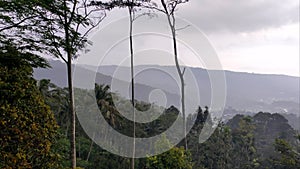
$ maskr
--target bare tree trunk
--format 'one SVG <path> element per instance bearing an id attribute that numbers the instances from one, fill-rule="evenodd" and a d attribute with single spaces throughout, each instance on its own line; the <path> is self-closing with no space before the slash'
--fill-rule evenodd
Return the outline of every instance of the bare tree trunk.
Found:
<path id="1" fill-rule="evenodd" d="M 75 136 L 76 138 L 75 132 L 76 128 L 75 130 L 76 117 L 74 105 L 74 95 L 73 91 L 72 74 L 72 57 L 70 53 L 68 53 L 68 61 L 67 65 L 68 73 L 68 80 L 69 98 L 70 103 L 69 107 L 71 116 L 71 136 L 70 140 L 71 146 L 71 157 L 72 169 L 75 169 L 76 167 L 76 145 Z"/>
<path id="2" fill-rule="evenodd" d="M 92 137 L 91 142 L 88 154 L 86 160 L 86 162 L 88 162 L 92 149 L 94 141 L 93 141 L 95 137 L 95 133 L 96 134 L 94 131 L 93 135 L 93 139 Z"/>
<path id="3" fill-rule="evenodd" d="M 133 11 L 134 13 L 133 8 L 131 5 L 129 8 L 128 6 L 129 14 L 130 23 L 129 32 L 130 49 L 131 65 L 131 83 L 132 87 L 131 96 L 132 103 L 133 121 L 133 144 L 132 153 L 131 168 L 134 169 L 135 167 L 135 151 L 136 145 L 135 136 L 136 132 L 135 119 L 135 105 L 134 80 L 134 58 L 133 41 L 132 35 L 133 29 L 133 22 L 134 20 Z"/>
<path id="4" fill-rule="evenodd" d="M 164 0 L 161 0 L 161 3 L 164 9 L 164 13 L 167 17 L 168 23 L 172 33 L 173 42 L 173 46 L 175 62 L 177 71 L 180 79 L 181 87 L 181 105 L 182 109 L 181 109 L 183 117 L 183 129 L 185 150 L 187 150 L 188 149 L 186 135 L 186 123 L 185 104 L 185 95 L 184 86 L 185 88 L 184 78 L 185 68 L 181 71 L 178 59 L 177 45 L 176 36 L 176 20 L 174 15 L 174 11 L 176 7 L 176 5 L 173 10 L 169 12 L 168 8 Z"/>
<path id="5" fill-rule="evenodd" d="M 184 145 L 186 150 L 188 149 L 186 135 L 186 122 L 185 105 L 185 91 L 184 86 L 185 88 L 184 79 L 184 70 L 183 72 L 181 71 L 178 59 L 177 47 L 176 36 L 175 26 L 173 26 L 172 31 L 174 50 L 175 62 L 178 74 L 180 78 L 181 88 L 181 105 L 182 109 L 181 109 L 183 117 L 183 127 L 184 141 Z"/>
<path id="6" fill-rule="evenodd" d="M 72 55 L 73 55 L 71 46 L 70 33 L 70 24 L 74 15 L 74 11 L 73 9 L 70 20 L 68 22 L 68 17 L 66 13 L 64 13 L 63 17 L 64 22 L 65 40 L 66 47 L 65 50 L 67 54 L 67 62 L 66 60 L 68 81 L 69 99 L 69 109 L 70 115 L 71 133 L 70 142 L 71 150 L 70 152 L 71 168 L 74 169 L 76 168 L 76 137 L 75 133 L 76 129 L 76 118 L 74 102 L 73 84 L 72 79 Z M 67 6 L 67 4 L 66 0 L 63 1 L 65 9 Z M 76 0 L 73 7 L 75 9 L 77 2 Z"/>
<path id="7" fill-rule="evenodd" d="M 184 79 L 184 75 L 185 69 L 182 71 L 181 71 L 178 59 L 177 44 L 176 36 L 175 19 L 174 15 L 172 13 L 171 17 L 172 16 L 173 23 L 172 24 L 170 16 L 168 16 L 169 25 L 171 29 L 172 33 L 173 43 L 174 55 L 176 67 L 180 79 L 181 87 L 181 105 L 182 109 L 181 109 L 183 117 L 183 126 L 184 142 L 184 146 L 186 150 L 188 149 L 186 135 L 186 122 L 185 105 L 185 91 L 184 87 L 185 87 Z"/>

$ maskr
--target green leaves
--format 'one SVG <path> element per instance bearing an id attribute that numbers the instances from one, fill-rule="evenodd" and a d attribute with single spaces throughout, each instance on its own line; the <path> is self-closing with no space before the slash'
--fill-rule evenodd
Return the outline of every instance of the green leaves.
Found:
<path id="1" fill-rule="evenodd" d="M 49 107 L 45 105 L 44 101 L 36 87 L 36 82 L 32 77 L 32 66 L 44 65 L 41 60 L 36 58 L 32 55 L 29 57 L 23 53 L 19 53 L 11 48 L 6 48 L 6 50 L 1 50 L 0 58 L 1 62 L 0 69 L 0 95 L 0 158 L 0 166 L 4 166 L 4 168 L 55 168 L 56 164 L 55 161 L 57 156 L 50 151 L 52 144 L 55 140 L 57 126 L 53 115 L 50 111 Z"/>
<path id="2" fill-rule="evenodd" d="M 177 147 L 175 147 L 170 150 L 162 154 L 156 156 L 150 157 L 147 158 L 147 169 L 188 169 L 192 169 L 193 164 L 192 166 L 191 158 L 189 153 L 185 151 L 183 147 L 179 148 Z"/>
<path id="3" fill-rule="evenodd" d="M 295 168 L 295 169 L 300 167 L 300 153 L 296 151 L 298 150 L 297 149 L 291 146 L 287 141 L 280 139 L 276 139 L 274 144 L 276 152 L 280 153 L 279 154 L 279 157 L 271 160 L 274 165 L 274 168 L 279 169 Z"/>
<path id="4" fill-rule="evenodd" d="M 180 169 L 192 169 L 193 164 L 192 163 L 191 154 L 182 147 L 178 148 L 179 147 L 175 147 L 171 148 L 172 147 L 171 143 L 170 143 L 165 134 L 162 134 L 161 139 L 156 142 L 155 145 L 155 151 L 159 151 L 165 149 L 172 148 L 168 151 L 162 154 L 150 157 L 147 158 L 147 169 L 175 169 L 173 168 Z"/>

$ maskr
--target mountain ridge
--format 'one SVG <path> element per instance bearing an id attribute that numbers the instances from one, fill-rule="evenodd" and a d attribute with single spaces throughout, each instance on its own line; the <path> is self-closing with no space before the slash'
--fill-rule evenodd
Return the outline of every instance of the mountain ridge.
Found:
<path id="1" fill-rule="evenodd" d="M 224 70 L 227 84 L 227 98 L 225 107 L 232 107 L 238 110 L 245 110 L 253 112 L 257 112 L 262 111 L 267 112 L 288 113 L 299 115 L 299 77 L 295 77 L 286 75 L 276 75 L 244 73 L 229 71 L 225 71 Z M 180 97 L 179 86 L 175 79 L 176 77 L 176 72 L 171 76 L 166 74 L 165 72 L 174 72 L 174 66 L 144 65 L 139 65 L 135 67 L 136 72 L 143 69 L 151 68 L 154 70 L 144 71 L 136 77 L 137 97 L 139 99 L 146 100 L 150 98 L 146 97 L 155 89 L 161 89 L 162 91 L 167 93 L 167 100 L 172 104 L 178 106 Z M 64 64 L 57 60 L 50 60 L 50 65 L 54 68 L 50 69 L 36 69 L 33 76 L 37 79 L 51 79 L 51 81 L 59 86 L 63 87 L 67 85 L 66 76 L 66 69 Z M 205 69 L 199 68 L 188 68 L 196 77 L 195 79 L 197 83 L 201 97 L 201 106 L 209 105 L 211 96 L 211 86 L 209 76 Z M 120 79 L 114 77 L 114 80 L 121 80 L 120 83 L 128 83 L 130 79 L 129 67 L 119 67 L 115 65 L 109 66 L 103 65 L 97 71 L 97 83 L 110 84 L 113 74 L 117 68 L 120 70 Z M 93 71 L 99 67 L 94 66 L 76 64 L 76 68 L 83 69 L 82 71 Z"/>

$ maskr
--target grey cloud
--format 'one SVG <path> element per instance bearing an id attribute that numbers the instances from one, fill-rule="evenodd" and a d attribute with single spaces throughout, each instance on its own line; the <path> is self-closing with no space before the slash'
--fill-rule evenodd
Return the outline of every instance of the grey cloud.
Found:
<path id="1" fill-rule="evenodd" d="M 184 18 L 202 30 L 206 33 L 211 33 L 223 31 L 238 32 L 252 32 L 263 29 L 274 28 L 293 23 L 299 23 L 299 0 L 287 0 L 283 1 L 277 0 L 191 0 L 187 3 L 183 4 L 178 7 L 178 16 Z M 108 14 L 115 16 L 123 17 L 127 15 L 127 11 L 118 9 L 113 11 Z M 127 28 L 128 25 L 126 23 L 120 27 L 116 27 L 114 31 L 118 32 L 120 29 Z M 149 18 L 144 17 L 138 20 L 142 20 L 146 23 L 144 27 L 148 27 L 147 23 Z M 116 21 L 113 18 L 107 18 L 106 22 Z M 150 27 L 155 28 L 157 24 L 162 24 L 160 23 L 155 23 Z M 158 16 L 164 18 L 163 14 Z M 139 25 L 140 28 L 144 26 Z M 179 27 L 183 25 L 178 25 Z"/>
<path id="2" fill-rule="evenodd" d="M 283 1 L 275 0 L 193 0 L 179 8 L 179 14 L 206 32 L 224 31 L 241 32 L 249 32 L 269 28 L 279 27 L 286 24 L 295 23 L 299 22 L 299 1 L 293 0 L 287 0 Z"/>

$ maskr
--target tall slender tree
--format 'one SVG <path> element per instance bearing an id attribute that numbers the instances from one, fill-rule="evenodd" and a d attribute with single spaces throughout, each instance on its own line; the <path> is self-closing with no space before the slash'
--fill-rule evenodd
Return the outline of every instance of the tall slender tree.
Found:
<path id="1" fill-rule="evenodd" d="M 50 17 L 52 22 L 45 33 L 46 37 L 49 39 L 49 43 L 54 47 L 53 52 L 55 56 L 60 58 L 66 63 L 67 67 L 68 84 L 69 94 L 69 105 L 71 117 L 71 136 L 70 140 L 71 146 L 71 153 L 72 169 L 76 168 L 76 160 L 75 127 L 76 115 L 74 105 L 74 96 L 72 78 L 72 60 L 77 57 L 79 50 L 84 48 L 87 42 L 87 36 L 90 31 L 98 26 L 103 19 L 107 16 L 103 7 L 99 7 L 90 6 L 87 0 L 77 1 L 68 0 L 65 0 L 57 2 L 58 6 L 56 6 L 57 11 L 51 12 Z M 51 10 L 51 6 L 48 7 L 49 11 Z M 97 16 L 96 20 L 90 17 L 96 18 Z M 61 29 L 57 29 L 60 27 Z M 66 56 L 65 58 L 64 53 Z"/>
<path id="2" fill-rule="evenodd" d="M 133 144 L 132 153 L 131 168 L 134 169 L 135 167 L 135 151 L 136 143 L 135 139 L 136 133 L 136 129 L 135 118 L 136 120 L 135 111 L 135 97 L 134 68 L 134 50 L 133 33 L 133 29 L 134 21 L 138 18 L 144 15 L 150 15 L 150 13 L 148 12 L 137 14 L 137 8 L 141 8 L 143 6 L 148 6 L 144 4 L 150 3 L 150 0 L 115 0 L 111 1 L 111 3 L 114 7 L 126 8 L 128 9 L 129 19 L 129 43 L 130 63 L 131 85 L 131 99 L 133 118 Z"/>
<path id="3" fill-rule="evenodd" d="M 128 5 L 129 21 L 129 39 L 130 57 L 131 76 L 131 100 L 132 104 L 133 122 L 133 142 L 132 153 L 131 168 L 134 169 L 135 167 L 135 155 L 136 139 L 135 141 L 136 134 L 135 115 L 135 97 L 134 78 L 134 57 L 133 40 L 133 36 L 132 38 L 133 30 L 133 23 L 135 18 L 134 1 L 136 0 L 127 0 Z"/>
<path id="4" fill-rule="evenodd" d="M 181 88 L 181 110 L 183 117 L 183 133 L 185 137 L 186 135 L 186 122 L 185 103 L 185 85 L 184 78 L 185 68 L 181 69 L 178 57 L 177 36 L 176 38 L 177 33 L 176 20 L 175 14 L 176 10 L 177 9 L 179 4 L 182 4 L 188 2 L 188 0 L 160 0 L 161 4 L 162 7 L 160 9 L 157 5 L 151 6 L 146 6 L 146 8 L 154 9 L 158 11 L 163 13 L 166 16 L 170 30 L 172 35 L 173 47 L 174 59 L 178 75 L 179 75 L 181 85 L 180 90 Z M 186 136 L 184 139 L 184 146 L 186 150 L 188 149 Z M 184 28 L 179 28 L 182 29 Z"/>
<path id="5" fill-rule="evenodd" d="M 134 71 L 134 60 L 133 33 L 133 25 L 135 20 L 141 16 L 142 16 L 149 13 L 144 13 L 137 15 L 136 12 L 137 8 L 141 6 L 142 6 L 143 3 L 150 2 L 150 0 L 128 0 L 126 1 L 129 15 L 129 41 L 130 57 L 131 77 L 131 100 L 132 104 L 133 122 L 133 142 L 132 155 L 131 168 L 134 169 L 135 167 L 135 155 L 136 143 L 135 139 L 136 135 L 136 126 L 135 121 L 136 117 L 135 110 L 135 94 Z"/>

